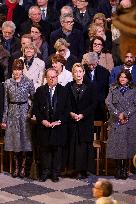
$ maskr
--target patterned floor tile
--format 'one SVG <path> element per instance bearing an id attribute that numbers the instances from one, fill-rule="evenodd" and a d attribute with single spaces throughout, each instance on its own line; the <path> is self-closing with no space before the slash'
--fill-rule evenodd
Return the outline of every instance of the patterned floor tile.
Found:
<path id="1" fill-rule="evenodd" d="M 130 190 L 123 192 L 126 194 L 127 194 L 131 195 L 136 196 L 136 189 L 132 190 Z"/>
<path id="2" fill-rule="evenodd" d="M 90 199 L 87 199 L 89 200 L 86 200 L 74 203 L 75 204 L 94 204 L 94 200 Z"/>
<path id="3" fill-rule="evenodd" d="M 29 199 L 39 202 L 41 202 L 47 204 L 68 204 L 77 202 L 85 200 L 85 199 L 81 197 L 68 194 L 63 192 L 57 191 L 55 192 L 53 192 L 45 194 L 35 196 L 31 197 L 29 197 Z"/>
<path id="4" fill-rule="evenodd" d="M 16 179 L 11 177 L 11 176 L 6 175 L 2 173 L 0 173 L 0 189 L 11 186 L 16 186 L 14 185 L 23 184 L 27 182 L 23 180 L 22 180 L 18 178 L 16 178 Z"/>
<path id="5" fill-rule="evenodd" d="M 132 180 L 128 178 L 127 180 L 121 180 L 111 179 L 111 181 L 113 185 L 114 190 L 117 191 L 121 192 L 121 193 L 126 191 L 136 189 L 136 181 L 134 180 Z"/>
<path id="6" fill-rule="evenodd" d="M 65 189 L 63 192 L 78 196 L 79 196 L 83 195 L 81 196 L 87 199 L 90 199 L 92 197 L 91 194 L 92 196 L 91 187 L 90 185 L 86 186 L 80 186 L 75 188 Z"/>
<path id="7" fill-rule="evenodd" d="M 26 199 L 14 201 L 8 202 L 5 204 L 41 204 L 39 202 L 30 200 L 26 198 Z"/>
<path id="8" fill-rule="evenodd" d="M 136 204 L 136 201 L 134 196 L 129 195 L 122 193 L 116 193 L 114 194 L 113 195 L 114 199 L 116 199 L 117 200 L 119 204 Z"/>
<path id="9" fill-rule="evenodd" d="M 45 181 L 47 182 L 42 182 L 34 181 L 33 183 L 40 185 L 44 187 L 56 190 L 62 190 L 66 189 L 73 188 L 80 186 L 84 186 L 88 185 L 88 183 L 83 181 L 72 179 L 64 178 L 63 180 L 61 177 L 59 183 L 55 183 L 50 180 Z"/>
<path id="10" fill-rule="evenodd" d="M 3 204 L 1 203 L 6 203 L 10 201 L 15 201 L 19 199 L 20 199 L 24 198 L 22 196 L 18 196 L 7 192 L 1 191 L 0 192 L 0 203 Z"/>
<path id="11" fill-rule="evenodd" d="M 47 193 L 55 191 L 54 190 L 44 187 L 31 183 L 24 183 L 26 184 L 22 184 L 10 187 L 4 188 L 2 190 L 10 193 L 15 194 L 19 196 L 28 197 L 30 196 L 42 194 Z"/>

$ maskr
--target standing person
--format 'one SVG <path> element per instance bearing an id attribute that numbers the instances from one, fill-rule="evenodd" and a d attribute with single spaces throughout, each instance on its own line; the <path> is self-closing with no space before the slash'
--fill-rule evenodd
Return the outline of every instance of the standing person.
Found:
<path id="1" fill-rule="evenodd" d="M 95 84 L 97 88 L 97 92 L 98 96 L 97 105 L 95 111 L 95 120 L 100 120 L 104 121 L 107 120 L 107 114 L 105 110 L 105 100 L 108 94 L 109 88 L 109 78 L 110 74 L 108 70 L 107 69 L 103 67 L 98 64 L 99 60 L 97 53 L 93 52 L 88 52 L 90 53 L 86 53 L 83 57 L 82 62 L 85 66 L 86 71 L 85 76 L 86 80 L 90 83 L 94 83 Z"/>
<path id="2" fill-rule="evenodd" d="M 110 84 L 115 83 L 117 78 L 118 74 L 124 69 L 128 70 L 131 74 L 132 75 L 133 83 L 136 83 L 136 71 L 135 58 L 134 54 L 131 54 L 133 53 L 127 51 L 123 57 L 122 55 L 123 60 L 123 64 L 122 64 L 118 66 L 116 66 L 112 69 L 110 77 Z"/>
<path id="3" fill-rule="evenodd" d="M 78 61 L 77 57 L 72 54 L 71 53 L 69 49 L 70 44 L 65 40 L 65 39 L 62 38 L 58 39 L 55 43 L 54 47 L 56 50 L 56 54 L 58 54 L 64 57 L 66 61 L 65 68 L 69 71 L 71 71 L 73 65 L 77 62 L 78 62 Z"/>
<path id="4" fill-rule="evenodd" d="M 115 178 L 120 179 L 127 179 L 128 175 L 128 161 L 126 160 L 133 158 L 133 157 L 136 152 L 136 141 L 135 137 L 136 133 L 136 119 L 135 121 L 136 115 L 136 89 L 132 82 L 132 77 L 129 71 L 125 70 L 122 70 L 119 74 L 117 78 L 117 84 L 111 86 L 106 102 L 110 114 L 109 127 L 109 134 L 107 144 L 107 158 L 111 158 L 116 160 L 116 171 Z"/>
<path id="5" fill-rule="evenodd" d="M 37 6 L 32 6 L 31 8 L 30 6 L 28 13 L 29 19 L 23 23 L 21 24 L 20 29 L 20 35 L 22 36 L 24 34 L 30 33 L 31 28 L 32 24 L 37 24 L 41 26 L 42 32 L 47 42 L 49 42 L 49 38 L 51 30 L 51 25 L 48 20 L 43 21 L 42 18 L 41 11 L 39 7 Z"/>
<path id="6" fill-rule="evenodd" d="M 63 86 L 64 86 L 69 82 L 73 81 L 72 73 L 70 71 L 66 70 L 65 66 L 66 62 L 65 58 L 62 56 L 58 54 L 56 54 L 52 56 L 51 59 L 52 63 L 52 67 L 57 71 L 58 75 L 58 83 L 62 85 Z"/>
<path id="7" fill-rule="evenodd" d="M 96 200 L 96 202 L 94 203 L 99 204 L 118 204 L 118 202 L 117 201 L 113 199 L 112 195 L 113 191 L 113 187 L 111 182 L 105 179 L 100 179 L 102 180 L 98 180 L 94 185 L 92 189 L 93 196 Z"/>
<path id="8" fill-rule="evenodd" d="M 12 64 L 14 60 L 15 59 L 19 58 L 20 54 L 21 47 L 20 40 L 14 35 L 15 33 L 16 28 L 15 24 L 11 21 L 5 21 L 2 25 L 2 36 L 0 36 L 1 45 L 9 52 L 10 56 L 9 61 L 8 72 L 6 78 L 6 79 L 11 77 L 12 71 Z"/>
<path id="9" fill-rule="evenodd" d="M 85 83 L 84 78 L 85 71 L 83 65 L 80 63 L 76 63 L 73 65 L 72 72 L 74 80 L 74 81 L 67 84 L 66 88 L 68 89 L 71 104 L 70 111 L 69 132 L 69 140 L 68 161 L 68 169 L 73 170 L 78 174 L 78 178 L 82 178 L 87 176 L 87 171 L 94 171 L 93 167 L 94 169 L 95 163 L 94 165 L 93 150 L 93 127 L 94 113 L 96 102 L 96 93 L 95 89 L 93 85 L 87 84 Z"/>
<path id="10" fill-rule="evenodd" d="M 58 75 L 57 71 L 53 68 L 49 68 L 46 72 L 45 77 L 46 75 L 46 81 L 47 81 L 46 85 L 39 87 L 36 91 L 36 93 L 34 99 L 34 109 L 33 111 L 36 117 L 38 123 L 38 127 L 37 136 L 39 141 L 40 149 L 40 158 L 41 174 L 40 181 L 44 182 L 45 181 L 49 178 L 54 182 L 58 182 L 59 180 L 59 173 L 61 169 L 62 163 L 62 155 L 63 148 L 67 142 L 67 121 L 69 110 L 69 100 L 66 89 L 59 84 L 58 83 Z"/>
<path id="11" fill-rule="evenodd" d="M 48 57 L 48 44 L 44 38 L 42 34 L 42 30 L 40 25 L 36 24 L 33 24 L 31 28 L 31 34 L 32 40 L 34 44 L 37 49 L 37 53 L 40 59 L 42 59 L 45 63 Z"/>
<path id="12" fill-rule="evenodd" d="M 34 44 L 32 43 L 28 43 L 30 44 L 26 44 L 23 49 L 23 57 L 19 58 L 22 59 L 24 62 L 24 68 L 23 72 L 25 76 L 27 76 L 31 81 L 32 79 L 35 87 L 35 91 L 39 86 L 41 86 L 43 82 L 43 80 L 45 69 L 45 65 L 44 61 L 40 59 L 36 56 L 37 54 L 37 50 Z"/>
<path id="13" fill-rule="evenodd" d="M 99 57 L 99 65 L 103 66 L 104 67 L 108 70 L 111 71 L 114 66 L 112 55 L 112 54 L 109 53 L 104 50 L 105 42 L 102 37 L 98 36 L 100 37 L 94 37 L 92 41 L 91 42 L 91 48 L 90 50 L 97 53 Z"/>
<path id="14" fill-rule="evenodd" d="M 80 61 L 82 58 L 82 56 L 84 52 L 84 41 L 83 34 L 80 30 L 76 29 L 73 27 L 74 23 L 73 15 L 71 14 L 63 14 L 65 15 L 61 16 L 60 17 L 61 28 L 58 29 L 52 32 L 50 38 L 50 51 L 51 53 L 55 53 L 54 45 L 56 41 L 60 38 L 64 38 L 70 45 L 69 49 L 71 53 L 71 54 L 75 55 Z"/>
<path id="15" fill-rule="evenodd" d="M 6 80 L 5 85 L 5 93 L 4 108 L 4 112 L 2 122 L 2 127 L 6 129 L 5 132 L 5 151 L 14 152 L 15 164 L 15 170 L 13 174 L 13 177 L 25 177 L 26 173 L 26 154 L 28 151 L 32 151 L 30 135 L 30 131 L 28 118 L 28 114 L 29 108 L 28 102 L 29 94 L 31 98 L 32 97 L 34 93 L 34 87 L 33 82 L 23 75 L 23 71 L 24 65 L 23 61 L 19 59 L 16 59 L 13 63 L 12 67 L 13 71 L 12 78 Z M 20 162 L 20 159 L 21 154 L 22 152 L 22 158 Z"/>

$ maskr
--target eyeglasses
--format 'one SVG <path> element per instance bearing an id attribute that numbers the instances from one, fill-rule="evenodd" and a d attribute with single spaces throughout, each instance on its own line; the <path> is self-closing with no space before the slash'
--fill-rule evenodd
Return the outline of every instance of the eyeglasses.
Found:
<path id="1" fill-rule="evenodd" d="M 75 22 L 73 21 L 64 21 L 64 23 L 69 24 L 73 24 Z"/>
<path id="2" fill-rule="evenodd" d="M 100 43 L 93 43 L 94 46 L 102 46 L 102 44 Z"/>

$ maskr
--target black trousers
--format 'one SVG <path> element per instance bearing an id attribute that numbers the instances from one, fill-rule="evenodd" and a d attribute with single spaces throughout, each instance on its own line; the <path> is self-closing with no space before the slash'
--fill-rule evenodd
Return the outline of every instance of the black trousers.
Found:
<path id="1" fill-rule="evenodd" d="M 41 174 L 47 173 L 54 174 L 59 174 L 61 168 L 62 158 L 62 147 L 60 146 L 56 146 L 48 145 L 50 146 L 42 147 L 40 149 L 40 160 Z"/>

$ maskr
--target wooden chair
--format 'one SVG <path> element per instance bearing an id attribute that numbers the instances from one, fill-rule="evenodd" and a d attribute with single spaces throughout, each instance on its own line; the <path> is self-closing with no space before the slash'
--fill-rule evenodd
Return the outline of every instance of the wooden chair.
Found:
<path id="1" fill-rule="evenodd" d="M 104 132 L 105 134 L 105 128 L 104 124 L 105 125 L 103 121 L 94 121 L 94 125 L 95 129 L 94 138 L 93 145 L 95 149 L 96 147 L 96 175 L 99 175 L 100 173 L 100 163 L 101 165 L 104 159 L 105 166 L 104 164 L 104 167 L 105 173 L 107 176 L 107 165 L 106 150 L 106 142 Z"/>

